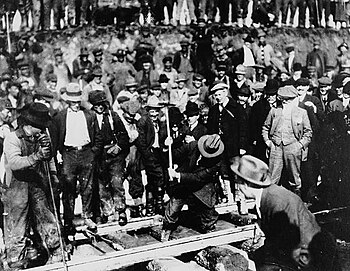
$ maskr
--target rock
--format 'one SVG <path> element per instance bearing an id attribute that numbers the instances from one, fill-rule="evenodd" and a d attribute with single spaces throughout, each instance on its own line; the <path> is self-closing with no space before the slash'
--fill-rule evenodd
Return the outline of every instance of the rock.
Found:
<path id="1" fill-rule="evenodd" d="M 147 266 L 147 270 L 152 271 L 204 271 L 207 270 L 203 268 L 194 262 L 186 263 L 183 262 L 175 258 L 169 257 L 165 258 L 163 258 L 155 259 L 149 262 Z"/>
<path id="2" fill-rule="evenodd" d="M 247 271 L 249 266 L 248 260 L 240 253 L 233 251 L 234 250 L 223 246 L 219 247 L 208 247 L 198 253 L 195 258 L 196 262 L 200 265 L 211 271 Z"/>

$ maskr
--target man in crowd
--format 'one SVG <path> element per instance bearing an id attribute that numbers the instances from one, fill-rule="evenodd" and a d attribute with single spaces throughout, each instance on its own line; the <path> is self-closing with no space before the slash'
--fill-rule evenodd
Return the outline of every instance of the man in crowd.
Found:
<path id="1" fill-rule="evenodd" d="M 82 93 L 80 86 L 76 83 L 71 83 L 67 85 L 67 90 L 62 97 L 68 104 L 68 108 L 58 113 L 53 120 L 53 131 L 52 136 L 55 149 L 59 151 L 62 156 L 63 164 L 63 173 L 64 177 L 63 184 L 64 228 L 66 235 L 74 235 L 76 229 L 73 225 L 75 201 L 78 180 L 83 207 L 82 217 L 87 228 L 91 230 L 96 230 L 98 226 L 92 221 L 93 213 L 93 190 L 93 181 L 94 159 L 101 152 L 103 145 L 103 141 L 95 113 L 87 109 L 81 107 Z"/>
<path id="2" fill-rule="evenodd" d="M 307 66 L 315 66 L 317 71 L 317 74 L 318 78 L 321 78 L 325 72 L 325 69 L 328 64 L 328 57 L 327 52 L 323 51 L 320 47 L 320 42 L 319 40 L 315 40 L 313 50 L 307 54 L 306 65 Z"/>
<path id="3" fill-rule="evenodd" d="M 307 208 L 303 202 L 298 196 L 284 188 L 273 183 L 270 178 L 268 166 L 262 161 L 250 155 L 241 157 L 237 157 L 232 161 L 231 169 L 237 176 L 237 182 L 240 191 L 244 194 L 246 198 L 254 200 L 261 228 L 265 235 L 266 239 L 263 246 L 254 253 L 254 260 L 259 270 L 273 270 L 276 268 L 279 270 L 340 270 L 337 261 L 335 239 L 321 229 L 314 216 Z"/>
<path id="4" fill-rule="evenodd" d="M 292 86 L 286 86 L 280 88 L 278 91 L 278 97 L 282 102 L 282 106 L 271 109 L 263 126 L 262 133 L 265 142 L 269 150 L 269 167 L 271 171 L 271 181 L 278 184 L 281 178 L 282 170 L 284 166 L 288 175 L 289 187 L 292 191 L 300 196 L 302 184 L 300 174 L 301 161 L 307 159 L 307 149 L 312 137 L 312 131 L 309 119 L 305 110 L 298 107 L 299 100 L 297 90 Z"/>

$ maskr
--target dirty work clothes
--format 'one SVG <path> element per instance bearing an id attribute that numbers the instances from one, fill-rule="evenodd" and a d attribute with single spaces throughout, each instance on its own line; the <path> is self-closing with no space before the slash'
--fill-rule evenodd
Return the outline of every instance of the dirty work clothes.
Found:
<path id="1" fill-rule="evenodd" d="M 38 160 L 33 154 L 38 148 L 37 144 L 31 142 L 29 138 L 25 136 L 24 132 L 21 128 L 16 131 L 9 134 L 6 138 L 4 144 L 5 165 L 6 173 L 6 190 L 3 195 L 2 199 L 4 204 L 4 209 L 7 214 L 4 231 L 7 259 L 10 263 L 19 262 L 24 255 L 23 253 L 26 246 L 27 235 L 27 231 L 30 226 L 39 235 L 44 245 L 52 251 L 59 248 L 59 239 L 54 217 L 49 198 L 47 172 L 44 171 L 43 162 Z M 50 173 L 55 174 L 56 170 L 52 159 L 49 166 Z"/>
<path id="2" fill-rule="evenodd" d="M 71 147 L 65 147 L 62 154 L 63 162 L 63 175 L 64 173 L 63 192 L 64 220 L 66 225 L 72 223 L 74 216 L 74 212 L 76 193 L 77 183 L 79 180 L 79 193 L 82 198 L 83 214 L 81 215 L 85 218 L 90 218 L 92 217 L 93 179 L 94 154 L 89 146 L 84 146 L 81 150 Z"/>

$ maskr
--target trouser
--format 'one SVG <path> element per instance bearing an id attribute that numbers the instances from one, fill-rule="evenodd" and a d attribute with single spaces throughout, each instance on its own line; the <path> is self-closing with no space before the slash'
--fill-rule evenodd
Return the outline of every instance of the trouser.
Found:
<path id="1" fill-rule="evenodd" d="M 65 5 L 64 0 L 51 0 L 50 3 L 50 9 L 53 9 L 54 17 L 54 24 L 59 30 L 60 26 L 60 20 L 64 18 L 65 14 L 64 15 L 65 9 Z M 49 27 L 51 25 L 45 23 L 45 27 Z"/>
<path id="2" fill-rule="evenodd" d="M 280 10 L 282 13 L 282 23 L 285 24 L 286 24 L 287 16 L 288 6 L 290 2 L 290 0 L 276 0 L 275 5 L 275 15 L 278 21 Z M 298 0 L 294 0 L 292 1 L 296 1 Z M 292 18 L 295 16 L 291 17 Z"/>
<path id="3" fill-rule="evenodd" d="M 190 20 L 192 21 L 196 21 L 195 9 L 194 0 L 186 0 L 189 12 Z M 180 16 L 183 8 L 184 0 L 179 0 L 177 1 L 177 5 L 176 20 L 178 21 L 180 20 Z"/>
<path id="4" fill-rule="evenodd" d="M 292 0 L 291 11 L 291 18 L 294 18 L 296 11 L 296 10 L 299 6 L 299 27 L 305 27 L 305 23 L 306 9 L 306 5 L 305 0 Z"/>
<path id="5" fill-rule="evenodd" d="M 155 21 L 156 22 L 161 22 L 165 19 L 164 14 L 164 6 L 168 7 L 167 8 L 168 13 L 169 17 L 169 20 L 172 19 L 173 8 L 174 2 L 173 0 L 153 0 L 151 1 L 152 11 L 154 15 Z"/>
<path id="6" fill-rule="evenodd" d="M 125 179 L 127 179 L 129 183 L 129 193 L 133 199 L 142 198 L 144 191 L 144 187 L 142 182 L 141 167 L 140 163 L 141 161 L 140 153 L 137 150 L 136 146 L 131 146 L 129 154 L 126 159 L 126 166 Z"/>
<path id="7" fill-rule="evenodd" d="M 93 18 L 96 8 L 97 8 L 98 0 L 81 0 L 81 5 L 80 12 L 81 10 L 80 19 L 80 23 L 86 23 L 89 21 L 88 18 L 88 12 L 90 5 L 91 7 L 91 18 Z"/>
<path id="8" fill-rule="evenodd" d="M 74 218 L 74 213 L 77 183 L 79 180 L 79 190 L 82 200 L 83 213 L 82 214 L 83 218 L 91 218 L 93 214 L 92 211 L 93 185 L 93 181 L 94 155 L 90 147 L 87 147 L 80 150 L 66 148 L 63 152 L 62 156 L 63 160 L 63 173 L 64 175 L 63 192 L 64 221 L 66 225 L 71 224 Z"/>
<path id="9" fill-rule="evenodd" d="M 278 184 L 280 181 L 282 170 L 284 166 L 287 172 L 288 177 L 289 185 L 291 189 L 300 189 L 302 185 L 300 176 L 301 156 L 301 144 L 297 141 L 293 143 L 285 146 L 281 143 L 280 145 L 273 145 L 270 151 L 269 167 L 271 174 L 271 179 L 272 183 Z"/>
<path id="10" fill-rule="evenodd" d="M 195 15 L 197 18 L 203 18 L 207 11 L 207 6 L 209 7 L 208 18 L 208 20 L 213 20 L 214 16 L 213 15 L 214 9 L 216 9 L 216 1 L 212 0 L 193 0 L 194 5 L 195 9 Z"/>
<path id="11" fill-rule="evenodd" d="M 25 261 L 25 251 L 28 241 L 28 230 L 30 226 L 39 237 L 42 243 L 41 246 L 45 246 L 51 253 L 58 249 L 60 244 L 59 239 L 58 230 L 56 226 L 54 213 L 49 208 L 49 203 L 47 200 L 46 195 L 38 180 L 31 182 L 22 182 L 13 179 L 9 187 L 3 196 L 4 209 L 7 214 L 5 221 L 4 236 L 6 248 L 6 255 L 8 263 L 15 263 L 21 261 Z"/>
<path id="12" fill-rule="evenodd" d="M 107 217 L 115 213 L 116 212 L 125 211 L 126 206 L 125 203 L 125 190 L 123 185 L 124 181 L 124 173 L 126 165 L 125 155 L 121 154 L 114 157 L 110 155 L 105 153 L 100 159 L 96 159 L 101 161 L 100 166 L 96 171 L 98 175 L 97 175 L 99 187 L 99 191 L 102 210 L 102 214 Z"/>
<path id="13" fill-rule="evenodd" d="M 38 31 L 42 25 L 41 22 L 41 0 L 32 0 L 32 7 L 33 21 L 33 25 L 34 31 Z"/>
<path id="14" fill-rule="evenodd" d="M 71 26 L 75 24 L 77 24 L 76 6 L 76 4 L 77 0 L 67 0 L 68 10 L 68 24 Z"/>
<path id="15" fill-rule="evenodd" d="M 182 198 L 177 198 L 171 197 L 166 207 L 163 225 L 163 229 L 171 230 L 175 230 L 179 219 L 179 215 L 181 211 L 184 204 L 188 204 L 189 209 L 194 215 L 199 217 L 199 223 L 200 223 L 199 227 L 202 232 L 205 232 L 214 229 L 219 216 L 215 209 L 215 206 L 209 207 L 204 204 L 197 198 L 194 195 L 190 194 L 186 199 Z"/>
<path id="16" fill-rule="evenodd" d="M 318 12 L 320 20 L 321 20 L 322 15 L 323 11 L 323 8 L 325 11 L 325 20 L 327 24 L 329 21 L 329 17 L 331 13 L 331 4 L 329 0 L 317 0 L 318 2 Z"/>
<path id="17" fill-rule="evenodd" d="M 322 13 L 320 14 L 316 13 L 319 11 L 316 8 L 316 0 L 307 0 L 305 8 L 307 7 L 309 8 L 309 12 L 310 24 L 315 25 L 313 26 L 318 27 L 321 19 Z M 304 13 L 306 17 L 306 9 Z M 318 2 L 319 4 L 319 0 L 317 0 Z"/>

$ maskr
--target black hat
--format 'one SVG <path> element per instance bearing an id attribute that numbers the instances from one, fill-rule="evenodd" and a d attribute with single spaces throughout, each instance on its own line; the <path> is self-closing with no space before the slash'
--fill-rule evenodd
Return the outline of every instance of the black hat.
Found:
<path id="1" fill-rule="evenodd" d="M 253 43 L 254 42 L 253 38 L 249 35 L 247 36 L 243 39 L 245 43 L 246 42 Z"/>
<path id="2" fill-rule="evenodd" d="M 94 56 L 99 56 L 103 55 L 103 50 L 100 48 L 95 48 L 92 53 L 93 53 Z"/>
<path id="3" fill-rule="evenodd" d="M 43 52 L 43 48 L 38 42 L 34 42 L 36 43 L 33 43 L 32 48 L 32 52 L 35 54 L 39 54 Z"/>
<path id="4" fill-rule="evenodd" d="M 173 60 L 171 56 L 165 56 L 162 61 L 164 65 L 166 62 L 173 62 Z"/>
<path id="5" fill-rule="evenodd" d="M 23 110 L 21 116 L 26 124 L 28 124 L 36 128 L 43 129 L 47 127 L 50 120 L 51 119 L 49 115 L 49 110 L 47 106 L 41 103 L 33 102 L 35 103 L 30 104 L 27 108 Z"/>
<path id="6" fill-rule="evenodd" d="M 158 82 L 161 83 L 168 83 L 169 82 L 169 78 L 164 74 L 161 74 L 159 77 L 159 78 Z"/>
<path id="7" fill-rule="evenodd" d="M 249 96 L 251 95 L 251 92 L 249 88 L 250 87 L 243 87 L 238 89 L 237 89 L 236 93 L 238 94 L 236 95 Z"/>
<path id="8" fill-rule="evenodd" d="M 19 69 L 25 68 L 29 68 L 29 63 L 25 61 L 21 62 L 17 65 Z"/>
<path id="9" fill-rule="evenodd" d="M 107 102 L 107 98 L 105 92 L 100 90 L 94 90 L 89 93 L 89 98 L 88 96 L 89 102 L 93 105 L 95 105 Z"/>
<path id="10" fill-rule="evenodd" d="M 138 94 L 148 92 L 149 88 L 148 85 L 141 85 L 141 86 L 137 88 L 137 92 L 140 93 Z"/>
<path id="11" fill-rule="evenodd" d="M 170 126 L 178 125 L 182 122 L 183 118 L 183 116 L 178 107 L 169 107 L 169 118 Z"/>
<path id="12" fill-rule="evenodd" d="M 350 92 L 350 82 L 348 82 L 344 85 L 343 89 L 343 93 L 345 94 L 348 94 L 349 96 Z"/>
<path id="13" fill-rule="evenodd" d="M 227 66 L 223 64 L 220 64 L 219 66 L 218 64 L 217 71 L 226 71 L 227 70 Z"/>
<path id="14" fill-rule="evenodd" d="M 293 66 L 293 71 L 301 71 L 302 69 L 302 64 L 297 62 L 298 63 L 294 63 Z"/>
<path id="15" fill-rule="evenodd" d="M 140 59 L 142 63 L 152 63 L 153 61 L 152 56 L 147 54 L 146 54 L 142 56 L 141 57 Z"/>
<path id="16" fill-rule="evenodd" d="M 205 78 L 200 74 L 197 73 L 193 75 L 193 81 L 196 80 L 201 81 Z"/>
<path id="17" fill-rule="evenodd" d="M 194 115 L 199 115 L 200 110 L 199 109 L 198 105 L 197 104 L 192 102 L 188 102 L 186 106 L 186 109 L 184 113 L 187 117 L 196 116 Z"/>
<path id="18" fill-rule="evenodd" d="M 49 90 L 48 89 L 43 87 L 39 87 L 34 90 L 34 94 L 33 98 L 41 100 L 42 99 L 48 102 L 50 102 L 54 100 L 54 93 Z"/>
<path id="19" fill-rule="evenodd" d="M 310 80 L 306 78 L 300 78 L 295 82 L 295 86 L 309 86 L 310 84 Z"/>
<path id="20" fill-rule="evenodd" d="M 273 79 L 267 79 L 266 84 L 266 86 L 264 88 L 264 93 L 267 95 L 276 95 L 279 88 L 279 84 L 277 80 Z"/>

